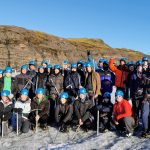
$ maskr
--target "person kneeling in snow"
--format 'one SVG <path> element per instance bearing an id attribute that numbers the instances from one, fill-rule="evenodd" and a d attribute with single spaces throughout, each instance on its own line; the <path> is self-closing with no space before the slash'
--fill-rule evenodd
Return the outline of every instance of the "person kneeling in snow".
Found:
<path id="1" fill-rule="evenodd" d="M 13 109 L 15 113 L 18 113 L 18 127 L 19 131 L 23 133 L 27 133 L 28 132 L 30 127 L 30 123 L 28 119 L 29 114 L 31 110 L 31 99 L 29 99 L 28 94 L 28 90 L 26 89 L 22 89 L 21 91 L 21 95 L 17 100 L 15 104 L 15 105 L 14 109 Z"/>
<path id="2" fill-rule="evenodd" d="M 10 92 L 7 90 L 3 90 L 1 93 L 0 109 L 0 123 L 1 125 L 3 121 L 4 124 L 3 129 L 2 129 L 5 136 L 7 133 L 8 122 L 11 118 L 13 106 L 11 99 L 9 98 Z"/>
<path id="3" fill-rule="evenodd" d="M 88 131 L 88 129 L 91 129 L 93 124 L 94 118 L 91 113 L 91 109 L 93 106 L 93 104 L 92 100 L 90 100 L 87 93 L 85 88 L 81 88 L 79 91 L 79 99 L 74 102 L 75 114 L 75 115 L 77 119 L 76 124 L 79 124 L 79 126 L 84 127 L 82 128 L 86 130 L 84 131 Z"/>
<path id="4" fill-rule="evenodd" d="M 116 125 L 116 129 L 120 131 L 120 133 L 125 133 L 127 137 L 131 136 L 133 133 L 133 127 L 135 123 L 135 122 L 132 116 L 132 110 L 131 106 L 127 100 L 123 99 L 124 94 L 121 90 L 117 90 L 115 96 L 116 94 L 116 103 L 114 105 L 113 111 L 114 119 L 113 117 L 114 121 L 115 125 Z"/>
<path id="5" fill-rule="evenodd" d="M 105 132 L 106 129 L 110 129 L 110 125 L 113 108 L 113 105 L 110 100 L 111 98 L 111 96 L 109 92 L 105 92 L 103 96 L 102 102 L 101 104 L 97 106 L 97 111 L 98 109 L 100 113 L 99 122 L 99 128 L 100 132 Z"/>
<path id="6" fill-rule="evenodd" d="M 32 108 L 30 115 L 29 113 L 29 117 L 31 124 L 32 129 L 34 130 L 36 125 L 38 125 L 35 123 L 39 123 L 41 128 L 44 130 L 48 129 L 47 128 L 47 123 L 49 115 L 50 108 L 50 104 L 46 96 L 45 95 L 45 90 L 42 88 L 38 88 L 36 91 L 36 97 L 32 100 L 31 105 L 31 110 Z"/>
<path id="7" fill-rule="evenodd" d="M 68 101 L 69 97 L 69 96 L 67 92 L 63 92 L 60 94 L 60 98 L 59 102 L 56 107 L 55 112 L 55 118 L 57 125 L 58 126 L 60 131 L 63 132 L 68 132 L 68 126 L 70 123 L 72 119 L 73 109 L 73 107 L 71 103 L 70 105 Z"/>

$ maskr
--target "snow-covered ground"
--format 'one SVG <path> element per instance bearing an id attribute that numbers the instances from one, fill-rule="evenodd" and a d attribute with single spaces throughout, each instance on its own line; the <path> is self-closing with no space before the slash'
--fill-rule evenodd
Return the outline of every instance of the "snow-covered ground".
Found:
<path id="1" fill-rule="evenodd" d="M 120 137 L 115 134 L 115 132 L 111 132 L 101 133 L 97 136 L 95 131 L 93 131 L 85 132 L 81 130 L 75 137 L 72 141 L 72 138 L 75 132 L 71 130 L 70 131 L 69 133 L 61 133 L 56 131 L 58 130 L 52 127 L 49 127 L 49 130 L 43 131 L 40 128 L 37 133 L 35 133 L 31 131 L 30 132 L 26 134 L 22 134 L 18 136 L 16 136 L 16 134 L 12 132 L 7 135 L 9 136 L 0 139 L 0 149 L 3 150 L 48 150 L 52 149 L 53 150 L 57 149 L 62 150 L 60 149 L 76 150 L 85 149 L 83 150 L 100 149 L 123 150 L 128 149 L 135 150 L 139 149 L 150 150 L 150 139 L 141 139 L 135 136 L 129 137 L 131 138 L 124 137 Z"/>

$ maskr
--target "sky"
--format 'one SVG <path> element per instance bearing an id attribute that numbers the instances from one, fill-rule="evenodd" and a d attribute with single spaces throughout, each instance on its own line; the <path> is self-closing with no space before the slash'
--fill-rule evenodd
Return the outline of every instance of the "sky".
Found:
<path id="1" fill-rule="evenodd" d="M 99 38 L 109 45 L 114 48 L 127 48 L 137 50 L 145 53 L 146 54 L 150 54 L 150 0 L 0 0 L 0 25 L 13 25 L 26 28 L 40 31 L 55 35 L 60 37 L 69 38 Z"/>

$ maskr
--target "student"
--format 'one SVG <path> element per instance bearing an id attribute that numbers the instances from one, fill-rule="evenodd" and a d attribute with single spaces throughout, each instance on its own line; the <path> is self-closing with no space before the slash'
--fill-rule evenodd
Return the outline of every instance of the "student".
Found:
<path id="1" fill-rule="evenodd" d="M 1 93 L 0 109 L 0 122 L 1 126 L 3 121 L 4 123 L 4 125 L 3 130 L 4 128 L 3 132 L 5 136 L 7 134 L 7 130 L 8 124 L 11 118 L 12 114 L 13 105 L 11 99 L 9 97 L 10 93 L 11 92 L 7 90 L 3 90 Z"/>
<path id="2" fill-rule="evenodd" d="M 68 100 L 69 98 L 69 96 L 67 92 L 63 92 L 60 94 L 60 98 L 59 102 L 56 107 L 55 112 L 55 119 L 56 123 L 59 128 L 60 131 L 63 132 L 67 132 L 68 130 L 68 125 L 70 125 L 72 117 L 73 112 L 73 108 L 72 104 L 70 104 Z"/>
<path id="3" fill-rule="evenodd" d="M 125 133 L 127 137 L 132 136 L 133 132 L 133 127 L 135 123 L 133 118 L 132 115 L 132 110 L 131 106 L 128 101 L 123 98 L 124 94 L 123 91 L 119 90 L 117 90 L 115 96 L 116 94 L 116 103 L 114 104 L 113 113 L 114 118 L 113 119 L 116 126 L 116 128 L 121 134 L 125 132 Z"/>
<path id="4" fill-rule="evenodd" d="M 18 99 L 15 104 L 14 111 L 14 112 L 18 113 L 18 125 L 19 131 L 23 133 L 27 133 L 28 132 L 30 127 L 30 123 L 28 119 L 29 114 L 31 110 L 31 99 L 29 99 L 28 95 L 29 91 L 26 89 L 22 89 L 20 97 Z"/>
<path id="5" fill-rule="evenodd" d="M 110 123 L 111 121 L 112 112 L 113 108 L 113 104 L 111 102 L 111 96 L 109 92 L 105 92 L 102 99 L 102 103 L 101 104 L 97 106 L 97 110 L 99 110 L 99 115 L 100 113 L 99 117 L 100 115 L 99 122 L 99 131 L 101 132 L 105 132 L 107 130 L 111 129 Z"/>
<path id="6" fill-rule="evenodd" d="M 92 124 L 94 120 L 94 118 L 91 113 L 91 108 L 93 107 L 93 103 L 89 98 L 87 92 L 85 88 L 81 88 L 79 91 L 79 96 L 78 101 L 77 99 L 74 103 L 75 114 L 75 118 L 74 122 L 76 122 L 76 125 L 80 125 L 85 131 L 89 131 L 87 130 L 92 128 Z"/>
<path id="7" fill-rule="evenodd" d="M 36 91 L 36 97 L 32 100 L 31 105 L 31 114 L 30 112 L 29 117 L 31 124 L 31 126 L 34 131 L 36 124 L 37 121 L 39 123 L 41 128 L 44 130 L 48 129 L 47 128 L 47 123 L 49 115 L 50 107 L 49 101 L 48 100 L 45 94 L 45 90 L 42 88 L 38 88 Z"/>

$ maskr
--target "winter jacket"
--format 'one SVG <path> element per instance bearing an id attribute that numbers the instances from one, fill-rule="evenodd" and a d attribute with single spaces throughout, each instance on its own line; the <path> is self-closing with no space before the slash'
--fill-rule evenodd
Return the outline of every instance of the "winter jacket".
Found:
<path id="1" fill-rule="evenodd" d="M 0 78 L 0 93 L 3 89 L 4 85 L 4 78 L 2 78 L 4 77 Z"/>
<path id="2" fill-rule="evenodd" d="M 90 100 L 89 99 L 87 96 L 84 102 L 81 101 L 81 99 L 76 100 L 74 103 L 75 114 L 78 120 L 80 119 L 84 122 L 85 121 L 89 118 L 91 113 L 90 114 L 90 110 L 93 106 L 93 102 Z"/>
<path id="3" fill-rule="evenodd" d="M 45 90 L 46 86 L 47 76 L 45 73 L 37 73 L 35 77 L 33 79 L 34 88 L 34 92 L 35 92 L 37 88 L 44 88 Z"/>
<path id="4" fill-rule="evenodd" d="M 13 105 L 11 101 L 7 104 L 4 104 L 2 100 L 0 102 L 0 117 L 1 119 L 4 114 L 4 116 L 3 120 L 6 121 L 10 119 L 12 115 L 12 113 Z"/>
<path id="5" fill-rule="evenodd" d="M 35 111 L 36 113 L 35 109 L 40 109 L 38 111 L 38 115 L 41 117 L 46 114 L 47 115 L 49 116 L 50 106 L 50 104 L 46 96 L 45 95 L 40 103 L 37 97 L 36 97 L 32 100 L 31 105 L 31 114 L 34 115 L 35 115 Z"/>
<path id="6" fill-rule="evenodd" d="M 91 75 L 92 77 L 91 76 L 92 80 L 91 78 L 92 87 L 93 91 L 92 89 L 93 94 L 101 95 L 101 90 L 100 92 L 101 87 L 100 76 L 97 72 L 92 71 Z M 88 78 L 88 74 L 90 73 L 86 73 L 85 80 L 85 86 L 86 88 L 88 81 L 87 83 Z"/>
<path id="7" fill-rule="evenodd" d="M 114 73 L 110 70 L 109 69 L 107 70 L 99 69 L 95 71 L 98 72 L 100 76 L 101 86 L 101 92 L 103 93 L 107 92 L 111 93 L 112 92 L 112 88 L 115 83 L 115 77 Z"/>
<path id="8" fill-rule="evenodd" d="M 47 84 L 48 88 L 49 86 L 50 96 L 51 96 L 55 95 L 57 98 L 58 94 L 57 92 L 58 91 L 60 94 L 63 90 L 63 76 L 59 73 L 58 75 L 52 74 L 49 78 Z M 56 92 L 56 88 L 57 90 Z"/>
<path id="9" fill-rule="evenodd" d="M 113 113 L 115 120 L 117 120 L 118 122 L 118 120 L 123 118 L 126 117 L 131 117 L 132 115 L 132 110 L 131 106 L 127 100 L 123 99 L 121 102 L 117 102 L 114 104 Z"/>
<path id="10" fill-rule="evenodd" d="M 115 66 L 114 63 L 114 59 L 110 59 L 109 64 L 110 69 L 114 72 L 116 76 L 115 81 L 115 86 L 121 88 L 125 88 L 126 86 L 126 82 L 128 74 L 127 70 L 121 69 L 120 67 L 120 69 Z"/>
<path id="11" fill-rule="evenodd" d="M 28 98 L 27 101 L 23 102 L 24 101 L 21 101 L 20 97 L 16 102 L 14 108 L 21 108 L 22 110 L 22 117 L 26 119 L 27 119 L 29 114 L 31 110 L 31 99 Z"/>
<path id="12" fill-rule="evenodd" d="M 23 74 L 22 73 L 18 75 L 15 78 L 15 87 L 17 92 L 20 92 L 26 86 L 27 89 L 30 89 L 31 86 L 31 83 L 27 81 L 30 79 L 30 76 L 26 74 Z M 28 84 L 27 84 L 28 83 Z M 26 85 L 27 85 L 27 86 Z"/>
<path id="13" fill-rule="evenodd" d="M 72 95 L 77 95 L 79 88 L 80 85 L 81 87 L 80 78 L 80 74 L 79 76 L 78 72 L 70 72 L 65 79 L 64 84 L 65 90 L 68 92 L 74 94 Z"/>
<path id="14" fill-rule="evenodd" d="M 56 107 L 55 112 L 55 117 L 56 123 L 59 123 L 61 121 L 64 123 L 65 123 L 71 120 L 72 118 L 73 110 L 73 106 L 70 104 L 66 103 L 65 105 L 58 104 Z M 60 120 L 61 119 L 63 118 L 63 120 Z"/>

